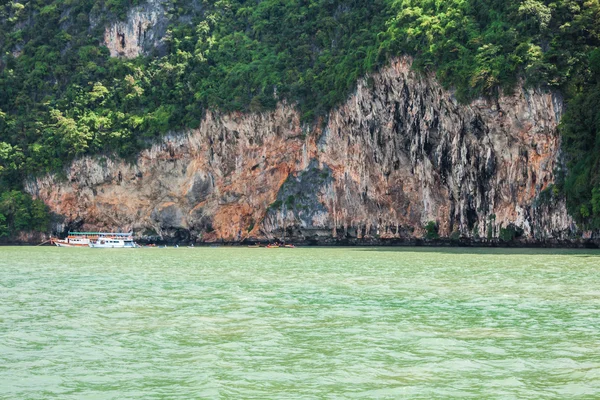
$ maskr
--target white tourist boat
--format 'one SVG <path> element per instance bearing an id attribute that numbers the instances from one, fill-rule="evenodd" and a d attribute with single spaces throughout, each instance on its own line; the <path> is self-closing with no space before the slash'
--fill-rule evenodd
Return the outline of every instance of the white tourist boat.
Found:
<path id="1" fill-rule="evenodd" d="M 133 240 L 133 233 L 93 232 L 69 232 L 68 236 L 64 239 L 52 238 L 50 242 L 59 247 L 84 247 L 107 248 L 128 248 L 139 247 Z"/>
<path id="2" fill-rule="evenodd" d="M 93 240 L 90 240 L 89 247 L 94 248 L 135 248 L 139 246 L 133 241 L 133 235 L 130 231 L 130 233 L 115 233 L 104 236 L 105 235 L 101 235 L 97 238 Z"/>

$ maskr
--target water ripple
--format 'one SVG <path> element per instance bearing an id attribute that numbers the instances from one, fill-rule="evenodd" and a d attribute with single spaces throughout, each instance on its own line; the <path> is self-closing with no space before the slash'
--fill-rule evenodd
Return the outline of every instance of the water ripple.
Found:
<path id="1" fill-rule="evenodd" d="M 231 249 L 225 248 L 112 250 L 36 248 L 0 248 L 0 399 L 138 399 L 241 398 L 247 399 L 390 398 L 600 398 L 600 252 L 520 250 L 352 249 Z"/>

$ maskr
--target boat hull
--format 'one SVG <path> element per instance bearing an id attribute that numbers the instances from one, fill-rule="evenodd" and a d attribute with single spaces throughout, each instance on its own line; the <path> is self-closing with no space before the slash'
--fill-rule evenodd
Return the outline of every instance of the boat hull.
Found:
<path id="1" fill-rule="evenodd" d="M 63 243 L 53 243 L 58 247 L 91 247 L 88 245 L 77 244 L 75 245 Z"/>

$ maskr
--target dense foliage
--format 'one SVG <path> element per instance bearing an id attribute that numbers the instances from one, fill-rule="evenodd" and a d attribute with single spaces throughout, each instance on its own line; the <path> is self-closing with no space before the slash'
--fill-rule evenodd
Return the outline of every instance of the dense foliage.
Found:
<path id="1" fill-rule="evenodd" d="M 13 236 L 21 231 L 38 231 L 45 232 L 49 227 L 49 216 L 45 205 L 40 199 L 32 200 L 31 197 L 19 191 L 14 190 L 5 192 L 0 195 L 0 237 L 5 236 Z"/>
<path id="2" fill-rule="evenodd" d="M 591 76 L 589 80 L 589 84 L 576 94 L 569 104 L 569 112 L 564 116 L 561 128 L 563 136 L 563 147 L 569 156 L 568 172 L 561 183 L 563 191 L 567 196 L 567 202 L 569 209 L 574 217 L 581 222 L 584 228 L 595 229 L 600 228 L 600 48 L 590 54 Z"/>
<path id="3" fill-rule="evenodd" d="M 555 87 L 563 91 L 576 107 L 570 107 L 563 128 L 570 169 L 562 186 L 575 216 L 591 226 L 600 227 L 600 184 L 598 180 L 598 106 L 598 77 L 593 56 L 600 45 L 600 6 L 597 0 L 523 0 L 519 1 L 481 0 L 171 0 L 164 3 L 172 22 L 167 35 L 166 56 L 151 55 L 131 60 L 110 58 L 108 50 L 100 45 L 107 22 L 125 19 L 127 11 L 142 0 L 12 0 L 0 4 L 0 192 L 13 193 L 28 176 L 58 169 L 79 155 L 112 152 L 130 158 L 153 139 L 169 130 L 197 126 L 206 109 L 262 111 L 285 99 L 296 104 L 310 123 L 347 97 L 359 77 L 385 64 L 389 58 L 404 53 L 415 54 L 417 68 L 435 70 L 443 83 L 465 101 L 482 94 L 490 96 L 513 89 L 522 77 L 530 85 Z M 15 220 L 14 211 L 0 219 Z M 13 223 L 10 230 L 26 227 Z"/>
<path id="4" fill-rule="evenodd" d="M 417 67 L 434 69 L 443 83 L 457 89 L 457 96 L 464 101 L 480 95 L 496 95 L 502 88 L 505 92 L 512 90 L 521 78 L 526 78 L 528 85 L 557 87 L 569 91 L 575 90 L 586 81 L 589 71 L 588 51 L 600 45 L 600 7 L 597 1 L 583 1 L 565 0 L 553 1 L 523 0 L 519 1 L 483 0 L 404 0 L 395 2 L 394 16 L 388 25 L 387 36 L 381 45 L 393 54 L 404 52 L 418 55 L 416 61 Z"/>

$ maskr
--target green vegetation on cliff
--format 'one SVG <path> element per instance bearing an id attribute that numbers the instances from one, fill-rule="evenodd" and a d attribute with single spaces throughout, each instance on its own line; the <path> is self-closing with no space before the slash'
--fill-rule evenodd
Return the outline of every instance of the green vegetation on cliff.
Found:
<path id="1" fill-rule="evenodd" d="M 600 45 L 600 6 L 597 0 L 533 0 L 511 1 L 452 0 L 448 1 L 418 0 L 172 0 L 163 2 L 172 22 L 165 38 L 166 53 L 131 60 L 110 58 L 108 49 L 100 45 L 106 24 L 126 17 L 127 11 L 142 0 L 56 0 L 10 1 L 0 4 L 0 192 L 16 191 L 28 176 L 59 169 L 75 157 L 86 154 L 115 152 L 124 157 L 132 157 L 152 140 L 170 130 L 197 126 L 206 109 L 257 111 L 272 108 L 280 99 L 297 104 L 306 122 L 312 122 L 345 99 L 360 77 L 384 65 L 391 57 L 406 53 L 414 55 L 417 69 L 435 71 L 443 84 L 454 89 L 459 100 L 467 101 L 479 95 L 494 96 L 513 89 L 523 80 L 529 85 L 554 88 L 563 92 L 570 103 L 562 126 L 568 163 L 567 172 L 561 185 L 573 215 L 587 227 L 600 227 L 600 106 L 600 78 L 598 49 Z M 0 211 L 0 220 L 19 220 L 19 211 Z"/>
<path id="2" fill-rule="evenodd" d="M 16 190 L 3 192 L 0 196 L 0 237 L 7 236 L 13 236 L 22 231 L 38 231 L 43 232 L 48 230 L 49 226 L 49 217 L 47 208 L 41 200 L 34 200 L 26 194 Z"/>
<path id="3" fill-rule="evenodd" d="M 561 182 L 561 186 L 567 198 L 567 205 L 572 215 L 581 223 L 584 228 L 593 229 L 600 229 L 600 48 L 589 53 L 591 70 L 587 85 L 575 93 L 569 104 L 569 108 L 562 121 L 561 126 L 563 141 L 563 147 L 568 156 L 568 171 Z"/>

